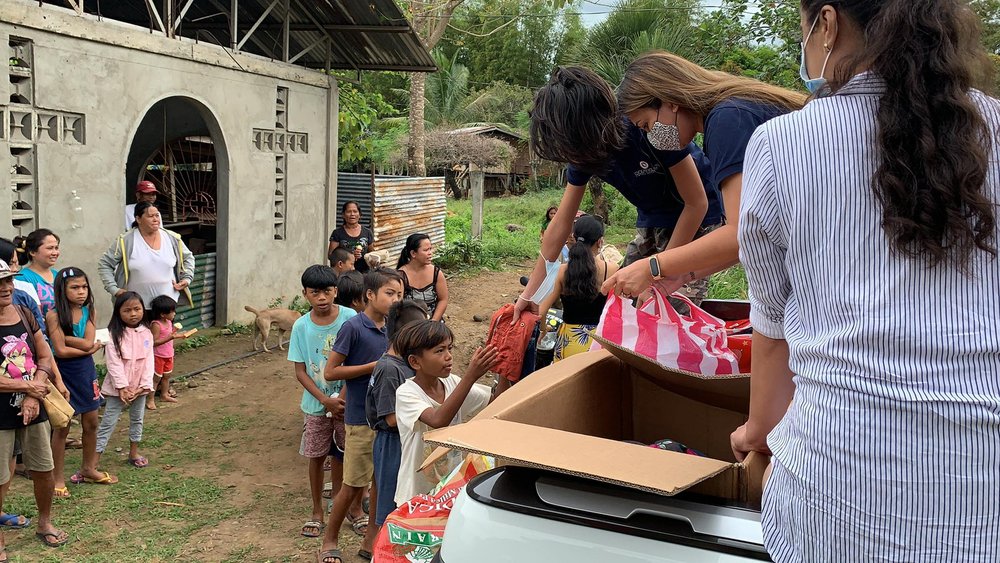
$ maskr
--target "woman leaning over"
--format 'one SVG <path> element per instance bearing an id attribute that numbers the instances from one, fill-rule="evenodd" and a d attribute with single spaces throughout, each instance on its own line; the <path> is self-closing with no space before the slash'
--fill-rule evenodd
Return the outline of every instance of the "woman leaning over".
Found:
<path id="1" fill-rule="evenodd" d="M 775 561 L 1000 561 L 1000 377 L 1000 262 L 997 257 L 1000 188 L 1000 102 L 974 89 L 985 65 L 975 16 L 961 0 L 802 0 L 803 76 L 819 95 L 802 110 L 760 127 L 749 144 L 746 183 L 739 226 L 741 259 L 748 272 L 755 332 L 749 420 L 731 436 L 738 458 L 750 451 L 773 452 L 773 471 L 764 491 L 763 521 L 766 546 Z"/>
<path id="2" fill-rule="evenodd" d="M 618 91 L 619 108 L 638 127 L 645 130 L 651 144 L 658 149 L 669 150 L 685 146 L 700 132 L 704 135 L 704 151 L 712 165 L 712 180 L 721 191 L 727 224 L 685 245 L 660 252 L 651 260 L 644 260 L 625 267 L 605 283 L 601 291 L 636 297 L 660 277 L 665 279 L 658 285 L 668 293 L 693 280 L 701 279 L 735 264 L 738 260 L 737 223 L 743 179 L 744 157 L 749 139 L 758 126 L 775 117 L 801 108 L 806 99 L 804 95 L 755 80 L 718 71 L 710 71 L 674 54 L 658 51 L 643 55 L 629 65 Z"/>

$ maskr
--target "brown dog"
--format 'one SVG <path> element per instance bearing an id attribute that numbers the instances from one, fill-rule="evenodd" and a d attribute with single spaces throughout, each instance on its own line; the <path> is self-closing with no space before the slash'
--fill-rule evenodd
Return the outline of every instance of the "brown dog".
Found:
<path id="1" fill-rule="evenodd" d="M 269 352 L 266 344 L 272 325 L 276 326 L 279 332 L 278 345 L 279 350 L 284 350 L 282 343 L 286 334 L 290 333 L 296 320 L 301 317 L 301 313 L 285 308 L 278 308 L 259 310 L 249 306 L 244 306 L 245 310 L 255 315 L 253 335 L 253 349 L 258 351 L 258 341 L 262 346 L 264 351 Z"/>

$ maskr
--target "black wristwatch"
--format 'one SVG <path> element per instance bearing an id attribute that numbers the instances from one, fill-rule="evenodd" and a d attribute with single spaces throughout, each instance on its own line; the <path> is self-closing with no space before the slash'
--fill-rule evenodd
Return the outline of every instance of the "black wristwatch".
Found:
<path id="1" fill-rule="evenodd" d="M 655 255 L 649 259 L 650 261 L 650 271 L 652 275 L 654 281 L 658 281 L 662 278 L 658 261 Z"/>

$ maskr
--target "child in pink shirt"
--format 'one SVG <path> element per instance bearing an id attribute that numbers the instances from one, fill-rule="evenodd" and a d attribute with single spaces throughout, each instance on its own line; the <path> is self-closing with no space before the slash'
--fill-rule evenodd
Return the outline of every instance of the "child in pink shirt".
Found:
<path id="1" fill-rule="evenodd" d="M 148 460 L 139 454 L 138 445 L 142 437 L 144 415 L 146 403 L 143 396 L 153 392 L 154 357 L 153 335 L 144 322 L 144 307 L 141 297 L 133 292 L 126 292 L 116 298 L 113 315 L 108 327 L 112 340 L 106 345 L 105 356 L 107 371 L 101 390 L 107 401 L 97 434 L 96 449 L 98 456 L 102 454 L 122 413 L 128 408 L 130 420 L 129 434 L 130 444 L 129 463 L 138 469 L 148 466 Z"/>

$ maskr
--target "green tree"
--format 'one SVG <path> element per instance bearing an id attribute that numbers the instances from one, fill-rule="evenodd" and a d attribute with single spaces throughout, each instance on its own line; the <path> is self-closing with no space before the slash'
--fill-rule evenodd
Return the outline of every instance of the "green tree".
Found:
<path id="1" fill-rule="evenodd" d="M 590 67 L 613 85 L 619 84 L 628 64 L 638 56 L 650 50 L 659 49 L 670 51 L 693 60 L 698 60 L 698 50 L 692 36 L 692 23 L 699 12 L 697 0 L 622 0 L 606 19 L 591 30 L 583 47 L 577 56 L 576 62 Z"/>
<path id="2" fill-rule="evenodd" d="M 533 90 L 529 88 L 500 82 L 496 82 L 492 85 L 469 94 L 472 100 L 468 105 L 468 120 L 472 122 L 492 123 L 505 125 L 509 128 L 526 132 L 528 119 L 527 113 L 530 108 L 533 98 Z"/>
<path id="3" fill-rule="evenodd" d="M 588 30 L 583 24 L 580 13 L 571 7 L 561 12 L 559 25 L 556 30 L 557 35 L 553 66 L 570 64 L 578 59 L 578 55 L 588 39 Z"/>
<path id="4" fill-rule="evenodd" d="M 448 57 L 443 51 L 433 51 L 432 55 L 439 69 L 437 73 L 431 74 L 426 77 L 425 93 L 426 98 L 424 110 L 426 122 L 435 125 L 457 126 L 467 121 L 469 96 L 469 71 L 467 67 L 456 60 L 457 56 Z"/>
<path id="5" fill-rule="evenodd" d="M 396 115 L 396 110 L 386 102 L 379 93 L 365 93 L 353 84 L 342 79 L 339 83 L 338 144 L 338 161 L 341 168 L 350 169 L 367 160 L 372 156 L 375 138 L 372 133 L 373 128 L 379 120 Z"/>
<path id="6" fill-rule="evenodd" d="M 991 53 L 1000 55 L 1000 0 L 971 0 L 970 5 L 980 17 L 982 24 L 982 39 L 984 47 Z"/>

